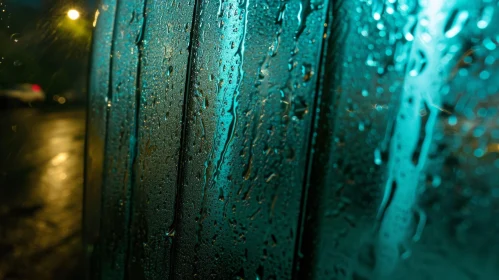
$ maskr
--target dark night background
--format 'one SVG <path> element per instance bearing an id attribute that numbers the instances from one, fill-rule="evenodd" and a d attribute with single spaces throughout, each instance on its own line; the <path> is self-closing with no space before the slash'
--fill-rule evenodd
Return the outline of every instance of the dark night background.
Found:
<path id="1" fill-rule="evenodd" d="M 91 38 L 92 24 L 94 13 L 94 1 L 26 0 L 18 1 L 12 0 L 3 2 L 1 6 L 0 29 L 0 52 L 1 56 L 0 75 L 0 85 L 5 88 L 20 83 L 30 83 L 39 84 L 47 94 L 47 103 L 51 103 L 53 95 L 72 93 L 73 102 L 80 103 L 84 101 L 88 53 Z M 76 21 L 72 21 L 66 17 L 66 12 L 72 8 L 78 9 L 82 17 Z"/>
<path id="2" fill-rule="evenodd" d="M 45 101 L 37 103 L 13 102 L 2 103 L 0 113 L 0 279 L 83 279 L 81 241 L 81 217 L 83 182 L 83 165 L 87 68 L 92 29 L 95 13 L 95 1 L 19 0 L 0 0 L 0 90 L 7 90 L 21 84 L 39 85 L 46 95 Z M 67 15 L 69 8 L 80 11 L 80 18 L 71 21 Z"/>

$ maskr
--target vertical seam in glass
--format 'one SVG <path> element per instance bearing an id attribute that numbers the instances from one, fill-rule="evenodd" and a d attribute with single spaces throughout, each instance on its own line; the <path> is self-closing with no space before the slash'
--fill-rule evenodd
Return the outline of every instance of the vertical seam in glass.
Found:
<path id="1" fill-rule="evenodd" d="M 189 94 L 191 87 L 191 81 L 192 67 L 195 51 L 193 45 L 194 37 L 198 32 L 196 24 L 197 20 L 198 7 L 200 4 L 200 0 L 194 0 L 194 4 L 188 49 L 189 51 L 187 63 L 186 76 L 184 88 L 184 97 L 182 110 L 181 129 L 179 153 L 178 157 L 177 178 L 174 207 L 174 218 L 169 232 L 173 232 L 176 229 L 180 214 L 178 210 L 181 203 L 180 193 L 183 183 L 184 151 L 186 143 L 187 125 L 187 117 Z M 170 279 L 175 279 L 175 269 L 174 265 L 176 253 L 176 246 L 178 238 L 174 238 L 171 248 L 170 269 Z"/>
<path id="2" fill-rule="evenodd" d="M 109 57 L 108 81 L 107 86 L 107 101 L 112 100 L 112 79 L 113 75 L 112 71 L 113 61 L 114 59 L 112 55 L 114 51 L 115 47 L 115 37 L 117 36 L 116 31 L 116 27 L 118 23 L 116 15 L 117 15 L 117 6 L 121 0 L 116 0 L 115 5 L 111 5 L 114 7 L 112 18 L 113 16 L 113 21 L 111 33 L 112 33 L 111 37 Z M 105 125 L 104 148 L 103 153 L 104 153 L 102 169 L 102 184 L 100 201 L 100 214 L 99 231 L 101 231 L 103 222 L 102 218 L 102 214 L 104 206 L 105 198 L 104 194 L 105 182 L 105 173 L 104 171 L 108 169 L 106 158 L 106 152 L 108 148 L 108 137 L 110 113 L 106 107 L 105 112 L 106 115 L 105 120 Z M 99 250 L 104 247 L 101 243 L 102 239 L 98 242 L 99 244 Z M 100 251 L 99 254 L 100 264 L 102 261 L 102 254 Z M 102 273 L 99 267 L 99 279 Z"/>
<path id="3" fill-rule="evenodd" d="M 301 273 L 300 265 L 302 240 L 307 212 L 307 203 L 310 177 L 310 173 L 312 168 L 313 152 L 314 138 L 315 140 L 316 123 L 319 117 L 317 111 L 321 102 L 322 88 L 321 84 L 323 80 L 325 60 L 327 56 L 327 41 L 330 35 L 330 31 L 329 22 L 332 17 L 330 13 L 334 0 L 329 0 L 324 15 L 322 34 L 327 33 L 326 39 L 322 36 L 321 46 L 318 57 L 318 72 L 319 74 L 316 81 L 316 85 L 312 108 L 312 114 L 310 124 L 311 128 L 308 136 L 306 150 L 305 169 L 302 186 L 302 192 L 297 227 L 297 234 L 295 242 L 294 255 L 293 253 L 292 279 L 300 279 Z"/>
<path id="4" fill-rule="evenodd" d="M 144 0 L 142 10 L 142 24 L 138 42 L 137 67 L 137 75 L 135 89 L 135 107 L 134 128 L 133 135 L 135 140 L 133 144 L 133 156 L 131 160 L 131 174 L 130 199 L 126 214 L 126 219 L 128 236 L 124 268 L 124 278 L 129 280 L 129 270 L 128 265 L 130 261 L 132 244 L 131 232 L 134 190 L 137 185 L 136 182 L 137 167 L 136 162 L 138 155 L 138 149 L 139 143 L 138 139 L 139 127 L 140 102 L 141 98 L 141 82 L 142 62 L 144 38 L 146 22 L 146 16 L 147 0 Z"/>

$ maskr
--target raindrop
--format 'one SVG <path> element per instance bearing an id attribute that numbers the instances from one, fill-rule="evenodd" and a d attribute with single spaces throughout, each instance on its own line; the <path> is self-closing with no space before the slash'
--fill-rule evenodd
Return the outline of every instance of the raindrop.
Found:
<path id="1" fill-rule="evenodd" d="M 416 17 L 412 16 L 410 16 L 409 18 L 408 16 L 408 21 L 404 28 L 403 27 L 404 38 L 408 41 L 410 42 L 414 40 L 414 34 L 417 23 Z"/>
<path id="2" fill-rule="evenodd" d="M 169 66 L 167 72 L 167 76 L 170 76 L 173 72 L 173 66 Z"/>
<path id="3" fill-rule="evenodd" d="M 365 130 L 365 126 L 364 122 L 359 122 L 358 127 L 359 131 L 364 131 Z"/>
<path id="4" fill-rule="evenodd" d="M 469 14 L 467 11 L 463 11 L 459 12 L 458 10 L 454 10 L 449 17 L 444 29 L 445 36 L 448 38 L 452 38 L 454 37 L 461 32 L 463 28 L 466 23 L 469 16 Z"/>
<path id="5" fill-rule="evenodd" d="M 487 5 L 482 11 L 481 16 L 477 23 L 477 27 L 480 29 L 485 29 L 490 23 L 492 19 L 494 12 L 494 7 L 491 5 Z"/>
<path id="6" fill-rule="evenodd" d="M 291 58 L 288 62 L 288 71 L 292 71 L 294 69 L 295 65 L 295 64 Z"/>
<path id="7" fill-rule="evenodd" d="M 457 117 L 453 115 L 449 117 L 448 120 L 448 124 L 452 126 L 455 126 L 457 123 Z"/>
<path id="8" fill-rule="evenodd" d="M 427 61 L 426 56 L 424 52 L 420 50 L 418 50 L 416 55 L 413 61 L 411 61 L 409 68 L 410 69 L 409 74 L 410 76 L 415 77 L 419 75 L 425 70 L 427 63 Z"/>
<path id="9" fill-rule="evenodd" d="M 374 163 L 377 165 L 381 165 L 383 161 L 382 158 L 381 150 L 378 147 L 376 150 L 375 148 L 374 155 Z"/>
<path id="10" fill-rule="evenodd" d="M 490 73 L 486 70 L 482 70 L 484 71 L 481 71 L 479 75 L 480 79 L 485 80 L 489 79 L 490 77 Z"/>
<path id="11" fill-rule="evenodd" d="M 483 40 L 483 44 L 485 47 L 487 49 L 491 51 L 495 50 L 497 46 L 495 42 L 490 39 L 492 38 L 488 37 Z"/>
<path id="12" fill-rule="evenodd" d="M 224 201 L 225 200 L 225 196 L 222 188 L 220 188 L 219 191 L 219 199 L 220 201 Z"/>
<path id="13" fill-rule="evenodd" d="M 300 120 L 303 119 L 304 115 L 308 113 L 308 107 L 306 103 L 305 99 L 299 96 L 293 100 L 293 115 L 294 113 L 293 119 L 297 118 L 298 119 Z"/>
<path id="14" fill-rule="evenodd" d="M 381 31 L 384 30 L 385 26 L 384 23 L 380 22 L 379 23 L 378 22 L 376 26 L 377 28 L 377 29 Z M 381 35 L 381 32 L 380 33 Z"/>
<path id="15" fill-rule="evenodd" d="M 396 1 L 388 1 L 386 8 L 386 10 L 387 14 L 388 14 L 392 15 L 395 11 L 394 6 L 394 2 Z"/>
<path id="16" fill-rule="evenodd" d="M 383 0 L 374 0 L 372 4 L 372 15 L 374 20 L 380 20 L 382 14 L 384 9 L 384 5 Z"/>
<path id="17" fill-rule="evenodd" d="M 302 70 L 303 80 L 305 82 L 311 81 L 310 80 L 314 73 L 312 69 L 312 65 L 308 63 L 304 63 L 302 66 Z"/>
<path id="18" fill-rule="evenodd" d="M 496 60 L 494 56 L 490 55 L 486 57 L 484 62 L 485 62 L 486 65 L 490 65 L 494 64 L 495 60 Z"/>
<path id="19" fill-rule="evenodd" d="M 10 38 L 14 43 L 18 43 L 20 38 L 20 33 L 15 33 L 13 34 L 12 34 Z"/>
<path id="20" fill-rule="evenodd" d="M 165 236 L 168 237 L 174 237 L 175 235 L 175 230 L 176 229 L 173 228 L 169 229 L 169 231 L 165 233 Z"/>
<path id="21" fill-rule="evenodd" d="M 400 244 L 398 250 L 400 259 L 406 260 L 412 255 L 412 251 L 405 245 Z"/>
<path id="22" fill-rule="evenodd" d="M 485 151 L 483 149 L 479 148 L 477 149 L 475 149 L 474 154 L 475 157 L 479 158 L 484 156 L 485 155 Z"/>
<path id="23" fill-rule="evenodd" d="M 369 27 L 366 23 L 362 29 L 361 28 L 359 33 L 364 37 L 368 37 L 369 35 Z"/>
<path id="24" fill-rule="evenodd" d="M 373 54 L 371 53 L 369 54 L 368 55 L 366 61 L 366 65 L 369 66 L 374 67 L 378 65 L 377 61 L 374 58 Z"/>
<path id="25" fill-rule="evenodd" d="M 433 176 L 432 182 L 432 186 L 435 187 L 436 187 L 440 186 L 441 182 L 442 181 L 440 176 Z"/>
<path id="26" fill-rule="evenodd" d="M 432 36 L 427 32 L 422 32 L 421 37 L 422 40 L 426 43 L 427 43 L 431 42 L 432 38 Z"/>
<path id="27" fill-rule="evenodd" d="M 15 60 L 13 64 L 13 65 L 17 67 L 22 66 L 23 63 L 19 60 Z"/>

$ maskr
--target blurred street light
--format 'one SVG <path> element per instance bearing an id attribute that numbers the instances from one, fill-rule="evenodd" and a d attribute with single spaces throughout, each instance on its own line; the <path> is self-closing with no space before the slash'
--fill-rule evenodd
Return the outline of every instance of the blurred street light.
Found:
<path id="1" fill-rule="evenodd" d="M 69 18 L 69 19 L 73 20 L 77 20 L 80 16 L 80 15 L 79 11 L 78 11 L 74 9 L 70 9 L 67 13 L 67 15 Z"/>

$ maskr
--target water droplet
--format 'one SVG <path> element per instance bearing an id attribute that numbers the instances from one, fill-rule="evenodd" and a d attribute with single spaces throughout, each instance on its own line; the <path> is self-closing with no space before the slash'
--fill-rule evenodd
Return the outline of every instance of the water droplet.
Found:
<path id="1" fill-rule="evenodd" d="M 19 33 L 15 33 L 11 35 L 10 38 L 14 43 L 18 43 L 21 37 L 21 34 Z"/>
<path id="2" fill-rule="evenodd" d="M 377 165 L 381 165 L 383 161 L 382 160 L 381 150 L 378 147 L 376 150 L 375 148 L 374 155 L 374 163 Z"/>
<path id="3" fill-rule="evenodd" d="M 167 232 L 165 234 L 166 237 L 174 237 L 175 235 L 175 229 L 173 228 L 171 229 Z"/>
<path id="4" fill-rule="evenodd" d="M 377 21 L 381 19 L 381 16 L 383 12 L 384 8 L 384 4 L 383 1 L 385 0 L 374 0 L 372 4 L 372 13 L 373 19 Z"/>
<path id="5" fill-rule="evenodd" d="M 364 131 L 365 130 L 365 126 L 364 122 L 359 122 L 358 127 L 359 131 Z"/>
<path id="6" fill-rule="evenodd" d="M 474 156 L 479 158 L 485 155 L 485 153 L 484 149 L 480 148 L 476 148 L 478 149 L 475 149 L 474 154 L 473 152 Z"/>
<path id="7" fill-rule="evenodd" d="M 403 27 L 404 38 L 408 41 L 410 42 L 414 40 L 414 35 L 415 29 L 417 25 L 417 21 L 415 16 L 409 16 L 407 20 L 407 22 L 404 28 Z"/>
<path id="8" fill-rule="evenodd" d="M 468 19 L 469 15 L 468 11 L 463 11 L 459 12 L 458 10 L 454 10 L 450 15 L 444 29 L 445 36 L 448 38 L 452 38 L 456 36 L 456 35 L 460 33 Z"/>
<path id="9" fill-rule="evenodd" d="M 19 60 L 15 60 L 13 64 L 14 66 L 18 67 L 23 65 L 23 63 Z"/>
<path id="10" fill-rule="evenodd" d="M 484 7 L 482 11 L 481 16 L 477 23 L 477 27 L 480 29 L 484 29 L 488 27 L 492 19 L 494 12 L 494 7 L 491 5 L 487 5 L 489 6 Z"/>
<path id="11" fill-rule="evenodd" d="M 224 201 L 225 199 L 225 197 L 224 192 L 222 188 L 220 188 L 219 191 L 219 199 L 220 201 Z"/>
<path id="12" fill-rule="evenodd" d="M 387 4 L 386 10 L 387 14 L 392 15 L 395 11 L 394 6 L 391 2 L 388 6 Z"/>
<path id="13" fill-rule="evenodd" d="M 409 258 L 412 254 L 412 252 L 408 246 L 404 245 L 400 245 L 398 250 L 399 252 L 399 257 L 404 260 L 410 259 Z"/>
<path id="14" fill-rule="evenodd" d="M 364 37 L 368 37 L 369 35 L 369 27 L 367 24 L 360 30 L 360 34 Z"/>
<path id="15" fill-rule="evenodd" d="M 431 183 L 432 183 L 432 186 L 436 188 L 436 187 L 440 186 L 441 182 L 442 181 L 440 176 L 433 176 Z"/>
<path id="16" fill-rule="evenodd" d="M 490 78 L 490 74 L 489 71 L 485 70 L 481 71 L 479 75 L 480 79 L 485 80 L 489 79 Z"/>
<path id="17" fill-rule="evenodd" d="M 484 39 L 483 42 L 482 42 L 486 49 L 490 50 L 491 51 L 495 50 L 497 46 L 495 42 L 490 39 L 492 38 L 488 37 Z"/>
<path id="18" fill-rule="evenodd" d="M 452 126 L 455 126 L 457 123 L 457 117 L 453 115 L 449 117 L 448 120 L 448 124 Z"/>
<path id="19" fill-rule="evenodd" d="M 431 42 L 432 38 L 432 36 L 427 32 L 423 32 L 421 35 L 421 39 L 426 43 L 427 43 Z"/>
<path id="20" fill-rule="evenodd" d="M 481 137 L 485 132 L 486 130 L 484 126 L 477 126 L 474 130 L 473 132 L 473 136 L 477 138 Z"/>
<path id="21" fill-rule="evenodd" d="M 304 63 L 302 66 L 302 69 L 303 81 L 306 82 L 310 81 L 311 77 L 315 74 L 314 73 L 312 69 L 312 65 L 308 63 Z"/>
<path id="22" fill-rule="evenodd" d="M 376 25 L 376 28 L 381 31 L 385 29 L 385 27 L 384 23 L 380 22 L 379 21 Z M 381 35 L 381 32 L 380 33 Z"/>
<path id="23" fill-rule="evenodd" d="M 371 53 L 369 54 L 368 55 L 366 61 L 366 65 L 369 66 L 374 67 L 378 65 L 377 61 L 374 58 L 373 54 Z"/>
<path id="24" fill-rule="evenodd" d="M 416 54 L 414 59 L 410 62 L 409 67 L 410 70 L 409 73 L 410 76 L 415 77 L 419 75 L 425 70 L 427 63 L 427 61 L 426 56 L 424 52 L 420 50 L 418 50 Z"/>
<path id="25" fill-rule="evenodd" d="M 308 107 L 306 103 L 305 99 L 299 96 L 299 97 L 293 99 L 293 118 L 294 120 L 299 119 L 299 120 L 303 119 L 304 115 L 306 115 L 308 112 Z"/>

